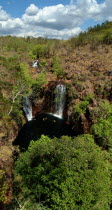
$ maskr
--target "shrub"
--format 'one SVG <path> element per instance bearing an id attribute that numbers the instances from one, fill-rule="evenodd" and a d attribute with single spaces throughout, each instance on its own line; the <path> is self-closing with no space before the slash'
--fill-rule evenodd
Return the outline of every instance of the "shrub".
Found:
<path id="1" fill-rule="evenodd" d="M 43 44 L 37 44 L 34 48 L 33 46 L 32 52 L 31 50 L 29 54 L 33 59 L 38 59 L 40 57 L 47 57 L 45 58 L 49 57 L 49 52 L 50 48 L 49 44 L 44 45 L 46 44 L 42 45 Z"/>
<path id="2" fill-rule="evenodd" d="M 0 202 L 5 203 L 7 203 L 8 200 L 7 193 L 9 189 L 9 188 L 6 177 L 5 171 L 0 169 Z"/>
<path id="3" fill-rule="evenodd" d="M 87 107 L 89 104 L 89 102 L 87 101 L 83 101 L 78 104 L 74 105 L 75 114 L 75 118 L 78 119 L 79 119 L 79 118 L 82 113 L 85 114 L 86 112 Z"/>
<path id="4" fill-rule="evenodd" d="M 52 72 L 55 72 L 53 73 L 59 77 L 62 77 L 63 79 L 64 71 L 59 58 L 58 57 L 54 57 L 56 58 L 53 58 L 53 63 Z"/>
<path id="5" fill-rule="evenodd" d="M 94 135 L 97 142 L 100 146 L 108 147 L 112 147 L 112 134 L 111 136 L 112 132 L 112 104 L 108 104 L 110 103 L 107 101 L 103 102 L 100 102 L 99 106 L 94 108 L 91 113 L 92 118 L 94 122 L 94 123 L 91 128 L 91 133 Z"/>
<path id="6" fill-rule="evenodd" d="M 42 89 L 45 84 L 46 82 L 47 84 L 47 81 L 46 74 L 42 72 L 39 74 L 38 75 L 34 81 L 33 82 L 32 89 L 33 87 L 33 93 L 37 93 L 38 94 L 41 89 Z"/>
<path id="7" fill-rule="evenodd" d="M 103 43 L 106 44 L 112 44 L 112 32 L 107 32 L 104 37 L 103 39 Z"/>
<path id="8" fill-rule="evenodd" d="M 101 118 L 100 120 L 91 127 L 91 133 L 95 136 L 96 140 L 99 145 L 100 146 L 107 147 L 111 147 L 112 149 L 112 119 L 109 119 L 105 120 Z"/>

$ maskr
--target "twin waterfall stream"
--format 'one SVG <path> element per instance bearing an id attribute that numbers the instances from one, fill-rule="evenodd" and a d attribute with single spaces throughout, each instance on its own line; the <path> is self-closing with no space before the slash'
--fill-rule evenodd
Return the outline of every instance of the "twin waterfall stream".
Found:
<path id="1" fill-rule="evenodd" d="M 63 113 L 65 105 L 66 99 L 66 89 L 65 85 L 60 84 L 56 86 L 55 102 L 55 114 L 54 115 L 60 118 L 63 118 Z"/>
<path id="2" fill-rule="evenodd" d="M 23 97 L 23 109 L 25 113 L 27 120 L 28 121 L 29 121 L 33 119 L 32 112 L 32 106 L 30 101 L 28 97 Z"/>
<path id="3" fill-rule="evenodd" d="M 65 105 L 66 97 L 66 86 L 61 84 L 58 84 L 56 87 L 55 91 L 54 104 L 55 102 L 54 113 L 52 114 L 53 113 L 49 113 L 51 114 L 57 117 L 62 119 L 63 117 L 63 113 Z M 27 120 L 27 121 L 31 121 L 33 119 L 32 112 L 32 106 L 30 101 L 28 97 L 23 97 L 23 109 L 25 113 Z"/>

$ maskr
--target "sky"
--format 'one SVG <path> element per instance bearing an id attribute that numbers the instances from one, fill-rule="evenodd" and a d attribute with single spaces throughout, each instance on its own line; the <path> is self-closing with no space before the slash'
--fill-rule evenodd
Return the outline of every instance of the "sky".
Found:
<path id="1" fill-rule="evenodd" d="M 88 27 L 93 26 L 99 23 L 100 24 L 106 20 L 112 21 L 112 0 L 39 0 L 0 0 L 0 36 L 10 35 L 14 36 L 25 37 L 30 36 L 37 37 L 41 36 L 44 37 L 62 39 L 68 39 L 78 34 L 82 31 L 87 30 Z"/>

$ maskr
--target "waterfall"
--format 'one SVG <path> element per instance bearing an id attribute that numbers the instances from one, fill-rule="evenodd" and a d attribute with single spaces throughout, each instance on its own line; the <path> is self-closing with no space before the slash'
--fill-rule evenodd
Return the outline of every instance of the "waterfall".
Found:
<path id="1" fill-rule="evenodd" d="M 33 68 L 38 67 L 38 60 L 37 60 L 33 62 L 32 67 L 35 67 Z"/>
<path id="2" fill-rule="evenodd" d="M 23 109 L 25 113 L 26 117 L 28 121 L 32 120 L 33 116 L 32 115 L 32 106 L 30 101 L 28 97 L 23 97 Z"/>
<path id="3" fill-rule="evenodd" d="M 65 85 L 60 84 L 56 86 L 56 88 L 55 92 L 56 90 L 55 95 L 55 116 L 60 117 L 58 118 L 63 118 L 63 113 L 65 104 L 66 94 L 66 89 Z"/>

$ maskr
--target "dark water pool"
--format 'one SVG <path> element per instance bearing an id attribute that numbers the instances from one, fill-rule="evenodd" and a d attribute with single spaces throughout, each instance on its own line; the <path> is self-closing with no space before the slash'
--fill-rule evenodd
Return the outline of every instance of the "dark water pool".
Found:
<path id="1" fill-rule="evenodd" d="M 22 148 L 28 149 L 27 148 L 31 140 L 35 140 L 39 139 L 42 134 L 46 135 L 52 138 L 54 137 L 58 137 L 58 138 L 64 135 L 72 136 L 76 135 L 75 134 L 72 129 L 71 126 L 66 124 L 64 119 L 61 119 L 55 116 L 51 115 L 47 113 L 43 113 L 45 114 L 39 114 L 35 121 L 34 120 L 27 122 L 19 132 L 17 137 L 14 142 L 15 145 L 19 145 Z"/>

